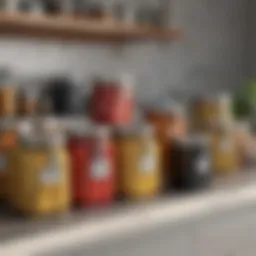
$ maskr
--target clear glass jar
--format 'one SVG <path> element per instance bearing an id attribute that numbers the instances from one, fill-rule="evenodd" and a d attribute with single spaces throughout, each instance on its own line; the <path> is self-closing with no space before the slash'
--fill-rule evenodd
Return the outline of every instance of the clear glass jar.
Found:
<path id="1" fill-rule="evenodd" d="M 16 89 L 10 72 L 6 69 L 2 69 L 1 71 L 0 69 L 0 116 L 4 117 L 8 117 L 13 116 L 16 114 Z"/>
<path id="2" fill-rule="evenodd" d="M 18 107 L 17 105 L 18 110 L 18 114 L 21 116 L 34 116 L 38 111 L 38 99 L 39 101 L 38 92 L 38 88 L 36 88 L 37 82 L 33 80 L 26 82 L 24 88 L 22 88 L 19 90 L 18 97 Z"/>

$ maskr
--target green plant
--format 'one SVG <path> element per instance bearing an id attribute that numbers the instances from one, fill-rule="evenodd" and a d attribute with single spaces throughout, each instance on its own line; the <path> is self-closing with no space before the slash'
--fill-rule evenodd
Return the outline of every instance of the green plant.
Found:
<path id="1" fill-rule="evenodd" d="M 239 90 L 234 94 L 233 103 L 233 108 L 234 114 L 237 119 L 241 119 L 253 117 L 251 116 L 256 113 L 256 81 L 251 81 L 246 86 Z"/>

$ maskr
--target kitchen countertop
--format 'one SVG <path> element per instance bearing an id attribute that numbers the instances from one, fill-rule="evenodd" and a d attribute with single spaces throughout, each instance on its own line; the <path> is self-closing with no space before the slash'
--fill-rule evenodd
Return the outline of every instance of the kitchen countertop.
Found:
<path id="1" fill-rule="evenodd" d="M 64 244 L 71 247 L 82 242 L 84 244 L 90 244 L 96 241 L 108 239 L 111 237 L 120 236 L 127 234 L 144 230 L 149 230 L 165 223 L 170 223 L 178 221 L 183 221 L 195 217 L 202 216 L 226 209 L 231 209 L 242 206 L 256 203 L 256 171 L 251 170 L 238 173 L 232 176 L 218 177 L 210 189 L 190 194 L 184 194 L 171 193 L 160 197 L 154 200 L 137 203 L 129 202 L 119 202 L 111 207 L 86 210 L 76 210 L 60 215 L 45 218 L 29 219 L 10 211 L 5 207 L 3 207 L 0 215 L 0 255 L 34 255 L 45 250 L 49 251 L 58 249 Z"/>

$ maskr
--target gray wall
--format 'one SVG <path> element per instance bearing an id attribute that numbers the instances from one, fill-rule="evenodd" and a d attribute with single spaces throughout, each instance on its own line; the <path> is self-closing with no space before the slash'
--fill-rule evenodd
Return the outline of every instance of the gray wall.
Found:
<path id="1" fill-rule="evenodd" d="M 0 65 L 6 64 L 11 67 L 19 74 L 45 74 L 57 72 L 69 72 L 77 81 L 86 81 L 93 74 L 103 72 L 113 73 L 126 71 L 135 76 L 137 87 L 138 97 L 145 100 L 151 99 L 164 92 L 167 89 L 192 90 L 196 88 L 202 90 L 218 90 L 224 88 L 232 89 L 242 84 L 244 76 L 246 27 L 246 4 L 244 0 L 173 0 L 174 6 L 172 13 L 172 25 L 184 29 L 184 40 L 163 44 L 151 43 L 143 43 L 126 46 L 120 48 L 112 46 L 72 44 L 67 44 L 56 42 L 48 42 L 25 40 L 15 40 L 4 39 L 0 41 Z"/>
<path id="2" fill-rule="evenodd" d="M 246 52 L 246 56 L 248 61 L 247 66 L 247 73 L 250 78 L 251 78 L 255 77 L 256 73 L 256 47 L 255 49 L 256 41 L 256 35 L 255 31 L 256 25 L 256 18 L 255 14 L 256 10 L 256 2 L 253 0 L 248 0 L 247 7 L 247 19 L 248 23 L 247 32 L 247 44 L 248 46 Z"/>

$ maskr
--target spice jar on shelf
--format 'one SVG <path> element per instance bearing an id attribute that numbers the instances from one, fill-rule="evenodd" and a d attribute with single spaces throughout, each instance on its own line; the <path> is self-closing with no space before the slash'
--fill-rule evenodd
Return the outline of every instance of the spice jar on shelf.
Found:
<path id="1" fill-rule="evenodd" d="M 37 83 L 32 80 L 33 81 L 26 82 L 24 88 L 20 88 L 20 89 L 17 96 L 18 100 L 17 109 L 19 116 L 32 116 L 36 114 L 38 110 L 38 99 L 39 101 L 38 94 L 39 94 L 38 89 L 39 88 L 36 88 Z"/>
<path id="2" fill-rule="evenodd" d="M 46 112 L 53 112 L 55 115 L 60 116 L 64 116 L 72 114 L 74 111 L 75 105 L 77 104 L 78 98 L 75 98 L 77 90 L 76 85 L 69 77 L 60 75 L 61 76 L 56 76 L 51 78 L 45 83 L 46 87 L 43 91 L 41 95 L 40 100 L 41 109 L 43 109 L 45 113 Z"/>
<path id="3" fill-rule="evenodd" d="M 14 84 L 15 84 L 9 71 L 5 69 L 1 69 L 3 70 L 0 70 L 0 116 L 3 117 L 7 117 L 14 116 L 16 112 L 16 89 Z"/>
<path id="4" fill-rule="evenodd" d="M 49 15 L 61 15 L 63 10 L 62 7 L 63 2 L 59 0 L 44 0 L 42 1 L 44 12 Z"/>
<path id="5" fill-rule="evenodd" d="M 17 10 L 20 12 L 25 13 L 42 14 L 43 12 L 43 8 L 42 1 L 36 0 L 19 0 L 17 3 Z"/>
<path id="6" fill-rule="evenodd" d="M 18 11 L 17 4 L 18 3 L 17 0 L 0 0 L 0 10 L 1 12 L 10 13 L 16 12 Z"/>
<path id="7" fill-rule="evenodd" d="M 113 4 L 112 9 L 112 14 L 114 19 L 127 25 L 132 25 L 136 24 L 136 7 L 135 5 L 131 5 L 127 2 L 126 4 L 122 2 L 118 1 L 117 1 Z"/>
<path id="8" fill-rule="evenodd" d="M 93 120 L 101 124 L 113 125 L 117 125 L 121 126 L 128 125 L 133 121 L 134 115 L 134 105 L 133 83 L 130 78 L 125 76 L 124 78 L 118 79 L 107 79 L 103 80 L 99 79 L 94 82 L 93 90 L 92 95 L 92 102 L 91 106 L 92 110 L 92 116 Z"/>
<path id="9" fill-rule="evenodd" d="M 0 11 L 2 12 L 6 12 L 8 9 L 8 0 L 0 0 Z"/>
<path id="10" fill-rule="evenodd" d="M 72 14 L 77 18 L 81 18 L 86 16 L 87 6 L 88 3 L 86 1 L 80 0 L 73 0 L 72 5 Z"/>

